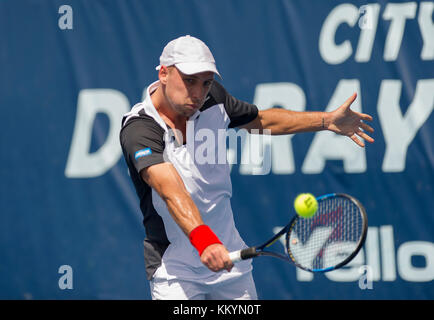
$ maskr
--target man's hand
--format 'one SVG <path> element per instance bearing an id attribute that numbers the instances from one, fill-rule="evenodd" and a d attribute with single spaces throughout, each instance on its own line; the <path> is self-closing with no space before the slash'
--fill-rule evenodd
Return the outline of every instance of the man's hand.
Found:
<path id="1" fill-rule="evenodd" d="M 229 257 L 229 254 L 227 250 L 224 245 L 220 244 L 212 244 L 205 248 L 200 258 L 202 263 L 212 271 L 216 272 L 220 271 L 224 269 L 228 271 L 228 272 L 232 270 L 233 264 Z"/>
<path id="2" fill-rule="evenodd" d="M 374 129 L 367 124 L 362 121 L 372 121 L 372 117 L 370 115 L 356 112 L 352 111 L 350 107 L 354 100 L 356 99 L 357 95 L 355 92 L 346 102 L 337 109 L 331 112 L 329 115 L 328 121 L 326 121 L 327 129 L 341 135 L 349 136 L 355 143 L 361 147 L 365 146 L 363 142 L 356 136 L 358 136 L 371 143 L 375 140 L 369 136 L 366 132 L 374 133 Z"/>

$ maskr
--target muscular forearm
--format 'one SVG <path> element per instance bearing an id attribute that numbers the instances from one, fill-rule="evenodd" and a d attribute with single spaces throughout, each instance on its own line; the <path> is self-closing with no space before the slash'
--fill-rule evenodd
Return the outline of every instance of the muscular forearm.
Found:
<path id="1" fill-rule="evenodd" d="M 259 133 L 268 133 L 263 130 L 271 130 L 268 132 L 274 135 L 292 134 L 294 133 L 326 130 L 329 123 L 328 113 L 324 112 L 300 112 L 287 110 L 283 109 L 273 108 L 259 112 L 257 119 L 256 119 L 246 127 L 251 133 L 255 133 L 254 129 L 259 129 Z"/>
<path id="2" fill-rule="evenodd" d="M 203 223 L 200 213 L 197 207 L 186 189 L 182 180 L 172 165 L 168 163 L 164 163 L 151 167 L 146 170 L 142 170 L 141 174 L 144 181 L 154 189 L 160 196 L 164 200 L 171 215 L 174 220 L 187 236 L 189 235 L 192 230 Z"/>
<path id="3" fill-rule="evenodd" d="M 187 194 L 177 193 L 170 192 L 170 193 L 163 196 L 163 200 L 166 202 L 168 209 L 174 220 L 187 236 L 198 226 L 204 224 L 199 212 L 195 204 L 188 193 Z"/>

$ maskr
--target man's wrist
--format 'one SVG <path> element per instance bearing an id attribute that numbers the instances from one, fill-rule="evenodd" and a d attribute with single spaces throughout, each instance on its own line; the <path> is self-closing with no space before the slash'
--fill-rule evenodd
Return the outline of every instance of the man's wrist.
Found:
<path id="1" fill-rule="evenodd" d="M 198 250 L 199 256 L 201 256 L 203 252 L 209 245 L 219 243 L 217 244 L 222 244 L 218 237 L 214 233 L 209 226 L 205 225 L 200 225 L 194 229 L 190 232 L 189 237 L 191 244 Z"/>
<path id="2" fill-rule="evenodd" d="M 326 112 L 325 112 L 322 113 L 321 128 L 323 130 L 328 130 L 330 123 L 331 119 L 330 118 L 330 113 Z"/>

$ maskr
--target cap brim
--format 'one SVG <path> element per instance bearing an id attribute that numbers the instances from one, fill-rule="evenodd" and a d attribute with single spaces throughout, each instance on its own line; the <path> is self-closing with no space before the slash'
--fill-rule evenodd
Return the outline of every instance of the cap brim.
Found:
<path id="1" fill-rule="evenodd" d="M 183 73 L 189 75 L 205 72 L 212 72 L 216 74 L 221 78 L 221 76 L 217 70 L 215 65 L 214 63 L 206 62 L 194 62 L 190 63 L 178 63 L 174 65 Z"/>

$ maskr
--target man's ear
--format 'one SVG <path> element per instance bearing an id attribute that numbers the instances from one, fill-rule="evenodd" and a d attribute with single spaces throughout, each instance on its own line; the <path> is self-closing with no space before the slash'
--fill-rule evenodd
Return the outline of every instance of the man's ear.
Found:
<path id="1" fill-rule="evenodd" d="M 159 70 L 159 74 L 158 75 L 160 82 L 161 83 L 165 85 L 167 84 L 167 78 L 169 73 L 169 69 L 166 66 L 162 65 Z"/>

